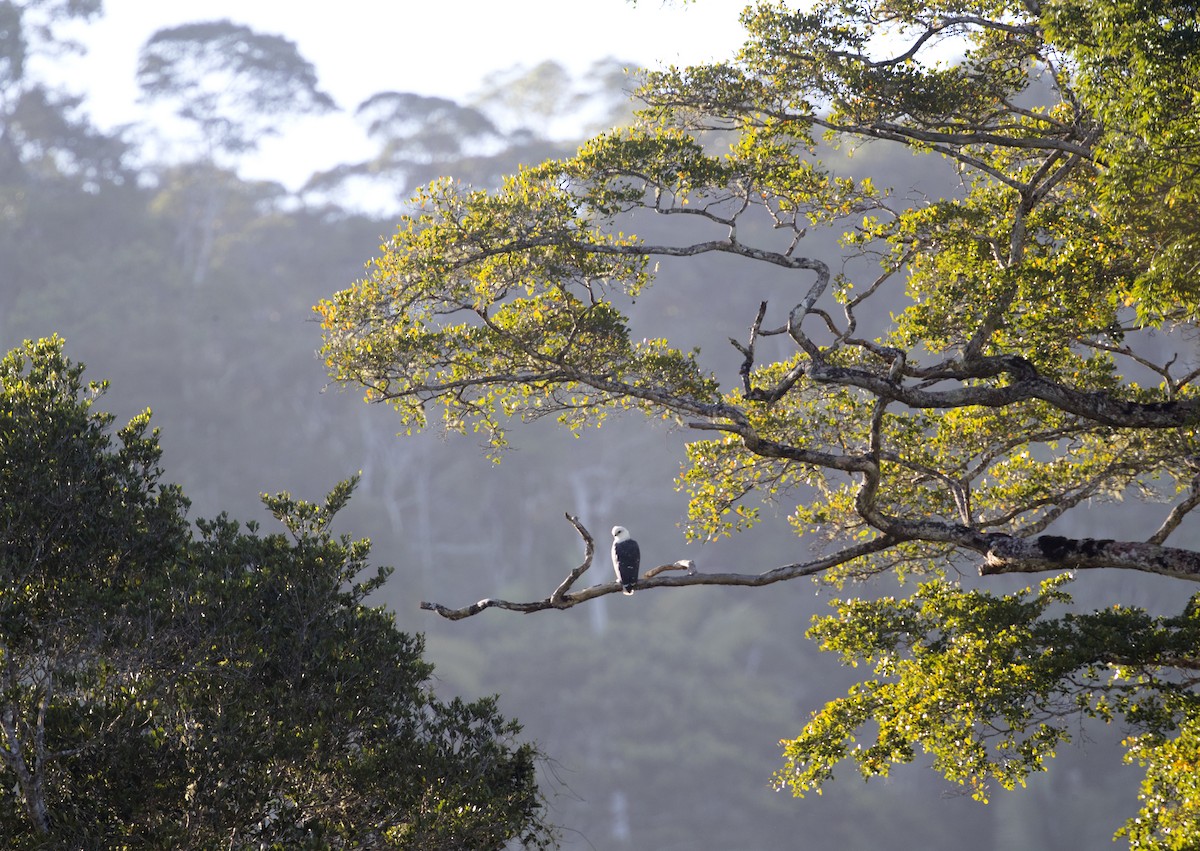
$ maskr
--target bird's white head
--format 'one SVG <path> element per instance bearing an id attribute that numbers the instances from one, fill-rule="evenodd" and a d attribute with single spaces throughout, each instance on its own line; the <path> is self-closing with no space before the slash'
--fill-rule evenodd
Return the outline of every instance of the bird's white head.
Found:
<path id="1" fill-rule="evenodd" d="M 611 531 L 611 533 L 615 541 L 619 542 L 631 539 L 630 538 L 630 534 L 626 528 L 622 526 L 614 526 Z"/>

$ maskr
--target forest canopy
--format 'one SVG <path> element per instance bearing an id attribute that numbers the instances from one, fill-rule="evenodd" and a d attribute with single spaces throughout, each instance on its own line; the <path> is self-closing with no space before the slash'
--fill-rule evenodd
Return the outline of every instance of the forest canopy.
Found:
<path id="1" fill-rule="evenodd" d="M 798 537 L 796 561 L 739 572 L 644 577 L 639 589 L 700 584 L 762 585 L 814 574 L 836 582 L 888 573 L 921 579 L 909 599 L 844 600 L 811 631 L 820 644 L 875 674 L 815 715 L 787 748 L 777 782 L 799 794 L 821 788 L 844 758 L 871 777 L 927 751 L 942 774 L 984 799 L 989 782 L 1011 787 L 1042 768 L 1082 713 L 1128 725 L 1127 756 L 1146 767 L 1141 811 L 1124 830 L 1135 847 L 1181 847 L 1200 838 L 1191 788 L 1197 724 L 1194 602 L 1161 619 L 1130 606 L 1070 613 L 1065 575 L 1010 595 L 964 588 L 956 571 L 996 574 L 1118 569 L 1200 580 L 1200 552 L 1183 528 L 1200 499 L 1198 364 L 1174 351 L 1197 333 L 1200 175 L 1200 10 L 1180 0 L 997 0 L 973 4 L 830 0 L 805 10 L 761 2 L 745 10 L 746 46 L 729 62 L 651 72 L 637 94 L 643 104 L 633 127 L 599 135 L 570 156 L 521 169 L 493 191 L 442 179 L 423 188 L 364 278 L 319 304 L 330 375 L 395 408 L 403 426 L 480 432 L 500 451 L 513 424 L 549 416 L 577 431 L 625 409 L 684 426 L 689 534 L 702 540 L 744 532 L 763 522 L 762 499 L 782 505 Z M 701 354 L 645 329 L 637 298 L 656 283 L 658 263 L 712 256 L 741 262 L 728 287 L 747 291 L 741 316 Z M 892 192 L 847 169 L 847 154 L 881 144 L 951 165 L 959 186 L 945 196 Z M 1098 505 L 1132 499 L 1159 505 L 1157 522 L 1137 541 L 1072 535 Z M 493 607 L 527 610 L 568 608 L 619 588 L 615 581 L 574 592 L 579 569 L 541 601 L 486 600 L 465 609 L 430 606 L 455 619 Z M 783 303 L 754 297 L 749 281 L 782 276 L 795 293 Z M 842 234 L 840 255 L 809 252 L 814 232 L 831 228 Z M 880 725 L 870 745 L 853 744 L 870 720 Z"/>
<path id="2" fill-rule="evenodd" d="M 95 406 L 107 386 L 83 380 L 83 366 L 66 358 L 60 337 L 27 342 L 0 359 L 0 581 L 0 773 L 13 791 L 0 799 L 0 835 L 9 848 L 115 847 L 500 848 L 514 838 L 536 848 L 553 843 L 535 780 L 536 749 L 517 740 L 520 727 L 499 714 L 494 697 L 471 702 L 434 696 L 422 638 L 398 631 L 390 612 L 366 602 L 384 584 L 391 569 L 369 565 L 370 542 L 335 536 L 329 527 L 351 496 L 354 481 L 339 483 L 321 505 L 278 493 L 262 500 L 288 534 L 262 534 L 253 522 L 244 527 L 224 515 L 189 526 L 182 491 L 161 479 L 159 442 L 146 410 L 121 428 Z"/>

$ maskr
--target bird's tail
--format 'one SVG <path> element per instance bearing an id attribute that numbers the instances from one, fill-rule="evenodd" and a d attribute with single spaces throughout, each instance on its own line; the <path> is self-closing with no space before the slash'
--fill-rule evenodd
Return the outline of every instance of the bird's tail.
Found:
<path id="1" fill-rule="evenodd" d="M 622 585 L 623 595 L 629 596 L 633 595 L 634 591 L 632 585 Z"/>

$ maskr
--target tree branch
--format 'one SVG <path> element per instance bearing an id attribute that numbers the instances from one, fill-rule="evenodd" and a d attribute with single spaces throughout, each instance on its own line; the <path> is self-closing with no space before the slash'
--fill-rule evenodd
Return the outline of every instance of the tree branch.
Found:
<path id="1" fill-rule="evenodd" d="M 969 546 L 985 554 L 985 562 L 979 567 L 982 576 L 1006 573 L 1111 568 L 1137 570 L 1200 582 L 1200 552 L 1164 546 L 1154 543 L 1090 539 L 1072 539 L 1051 535 L 1043 535 L 1036 538 L 1022 538 L 996 534 L 988 535 L 985 547 Z"/>
<path id="2" fill-rule="evenodd" d="M 565 596 L 576 580 L 590 567 L 593 560 L 595 548 L 594 539 L 578 520 L 578 518 L 567 513 L 565 517 L 575 528 L 585 543 L 585 554 L 582 563 L 571 572 L 551 595 L 550 600 L 554 602 L 562 602 Z"/>
<path id="3" fill-rule="evenodd" d="M 944 380 L 961 380 L 991 377 L 1007 373 L 1016 380 L 1002 386 L 971 385 L 942 390 L 933 390 L 905 385 L 879 374 L 855 367 L 843 367 L 813 362 L 809 372 L 810 379 L 822 383 L 859 387 L 880 397 L 894 400 L 916 409 L 941 409 L 977 406 L 998 408 L 1033 399 L 1044 401 L 1065 412 L 1073 414 L 1101 425 L 1135 428 L 1174 428 L 1193 424 L 1200 420 L 1200 398 L 1144 403 L 1123 400 L 1102 392 L 1082 392 L 1045 378 L 1024 358 L 1013 355 L 1003 355 L 950 365 L 939 374 L 911 372 L 927 379 Z"/>
<path id="4" fill-rule="evenodd" d="M 686 559 L 652 568 L 634 586 L 639 591 L 653 588 L 701 585 L 717 585 L 759 587 L 804 576 L 815 575 L 862 557 L 886 550 L 899 541 L 889 536 L 882 535 L 867 542 L 847 547 L 827 556 L 809 561 L 784 565 L 759 574 L 727 573 L 703 573 L 696 571 L 694 563 Z M 592 586 L 573 593 L 558 593 L 565 586 L 569 587 L 590 565 L 593 554 L 592 537 L 574 517 L 567 516 L 585 542 L 585 562 L 574 569 L 552 594 L 544 599 L 526 602 L 487 598 L 459 609 L 431 602 L 420 602 L 420 609 L 435 612 L 448 620 L 458 620 L 473 616 L 489 608 L 494 608 L 523 613 L 530 613 L 552 609 L 566 609 L 595 598 L 622 591 L 621 583 L 613 582 Z M 661 575 L 669 571 L 686 571 L 685 575 L 676 576 Z"/>
<path id="5" fill-rule="evenodd" d="M 825 557 L 786 565 L 757 574 L 696 571 L 694 563 L 684 559 L 650 569 L 635 586 L 637 590 L 705 585 L 757 587 L 806 576 L 813 576 L 855 560 L 884 551 L 907 540 L 949 543 L 985 555 L 978 572 L 983 576 L 1010 573 L 1109 568 L 1138 570 L 1200 582 L 1200 553 L 1151 543 L 1069 538 L 1047 535 L 1029 539 L 996 533 L 982 533 L 964 525 L 926 521 L 910 522 L 888 519 L 888 531 L 867 542 L 849 546 Z M 432 602 L 421 602 L 420 608 L 453 620 L 465 619 L 490 608 L 526 613 L 570 608 L 595 598 L 623 590 L 615 580 L 570 593 L 569 588 L 590 567 L 594 556 L 594 539 L 576 517 L 566 516 L 585 543 L 584 559 L 547 598 L 524 602 L 487 598 L 459 609 Z M 671 571 L 687 571 L 683 576 L 662 575 Z"/>
<path id="6" fill-rule="evenodd" d="M 1174 506 L 1158 530 L 1147 539 L 1147 543 L 1159 545 L 1163 543 L 1166 539 L 1180 524 L 1187 514 L 1200 504 L 1200 488 L 1193 484 L 1192 490 L 1184 500 Z"/>

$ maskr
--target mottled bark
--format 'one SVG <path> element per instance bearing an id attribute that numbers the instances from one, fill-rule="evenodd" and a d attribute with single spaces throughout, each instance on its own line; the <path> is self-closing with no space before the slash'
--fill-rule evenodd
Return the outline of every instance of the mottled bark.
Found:
<path id="1" fill-rule="evenodd" d="M 1200 582 L 1200 552 L 1164 546 L 1154 543 L 1122 541 L 1090 538 L 1074 539 L 1052 535 L 1044 535 L 1033 538 L 1019 538 L 1003 535 L 993 535 L 979 570 L 982 576 L 1005 573 L 1110 568 L 1143 571 Z"/>

